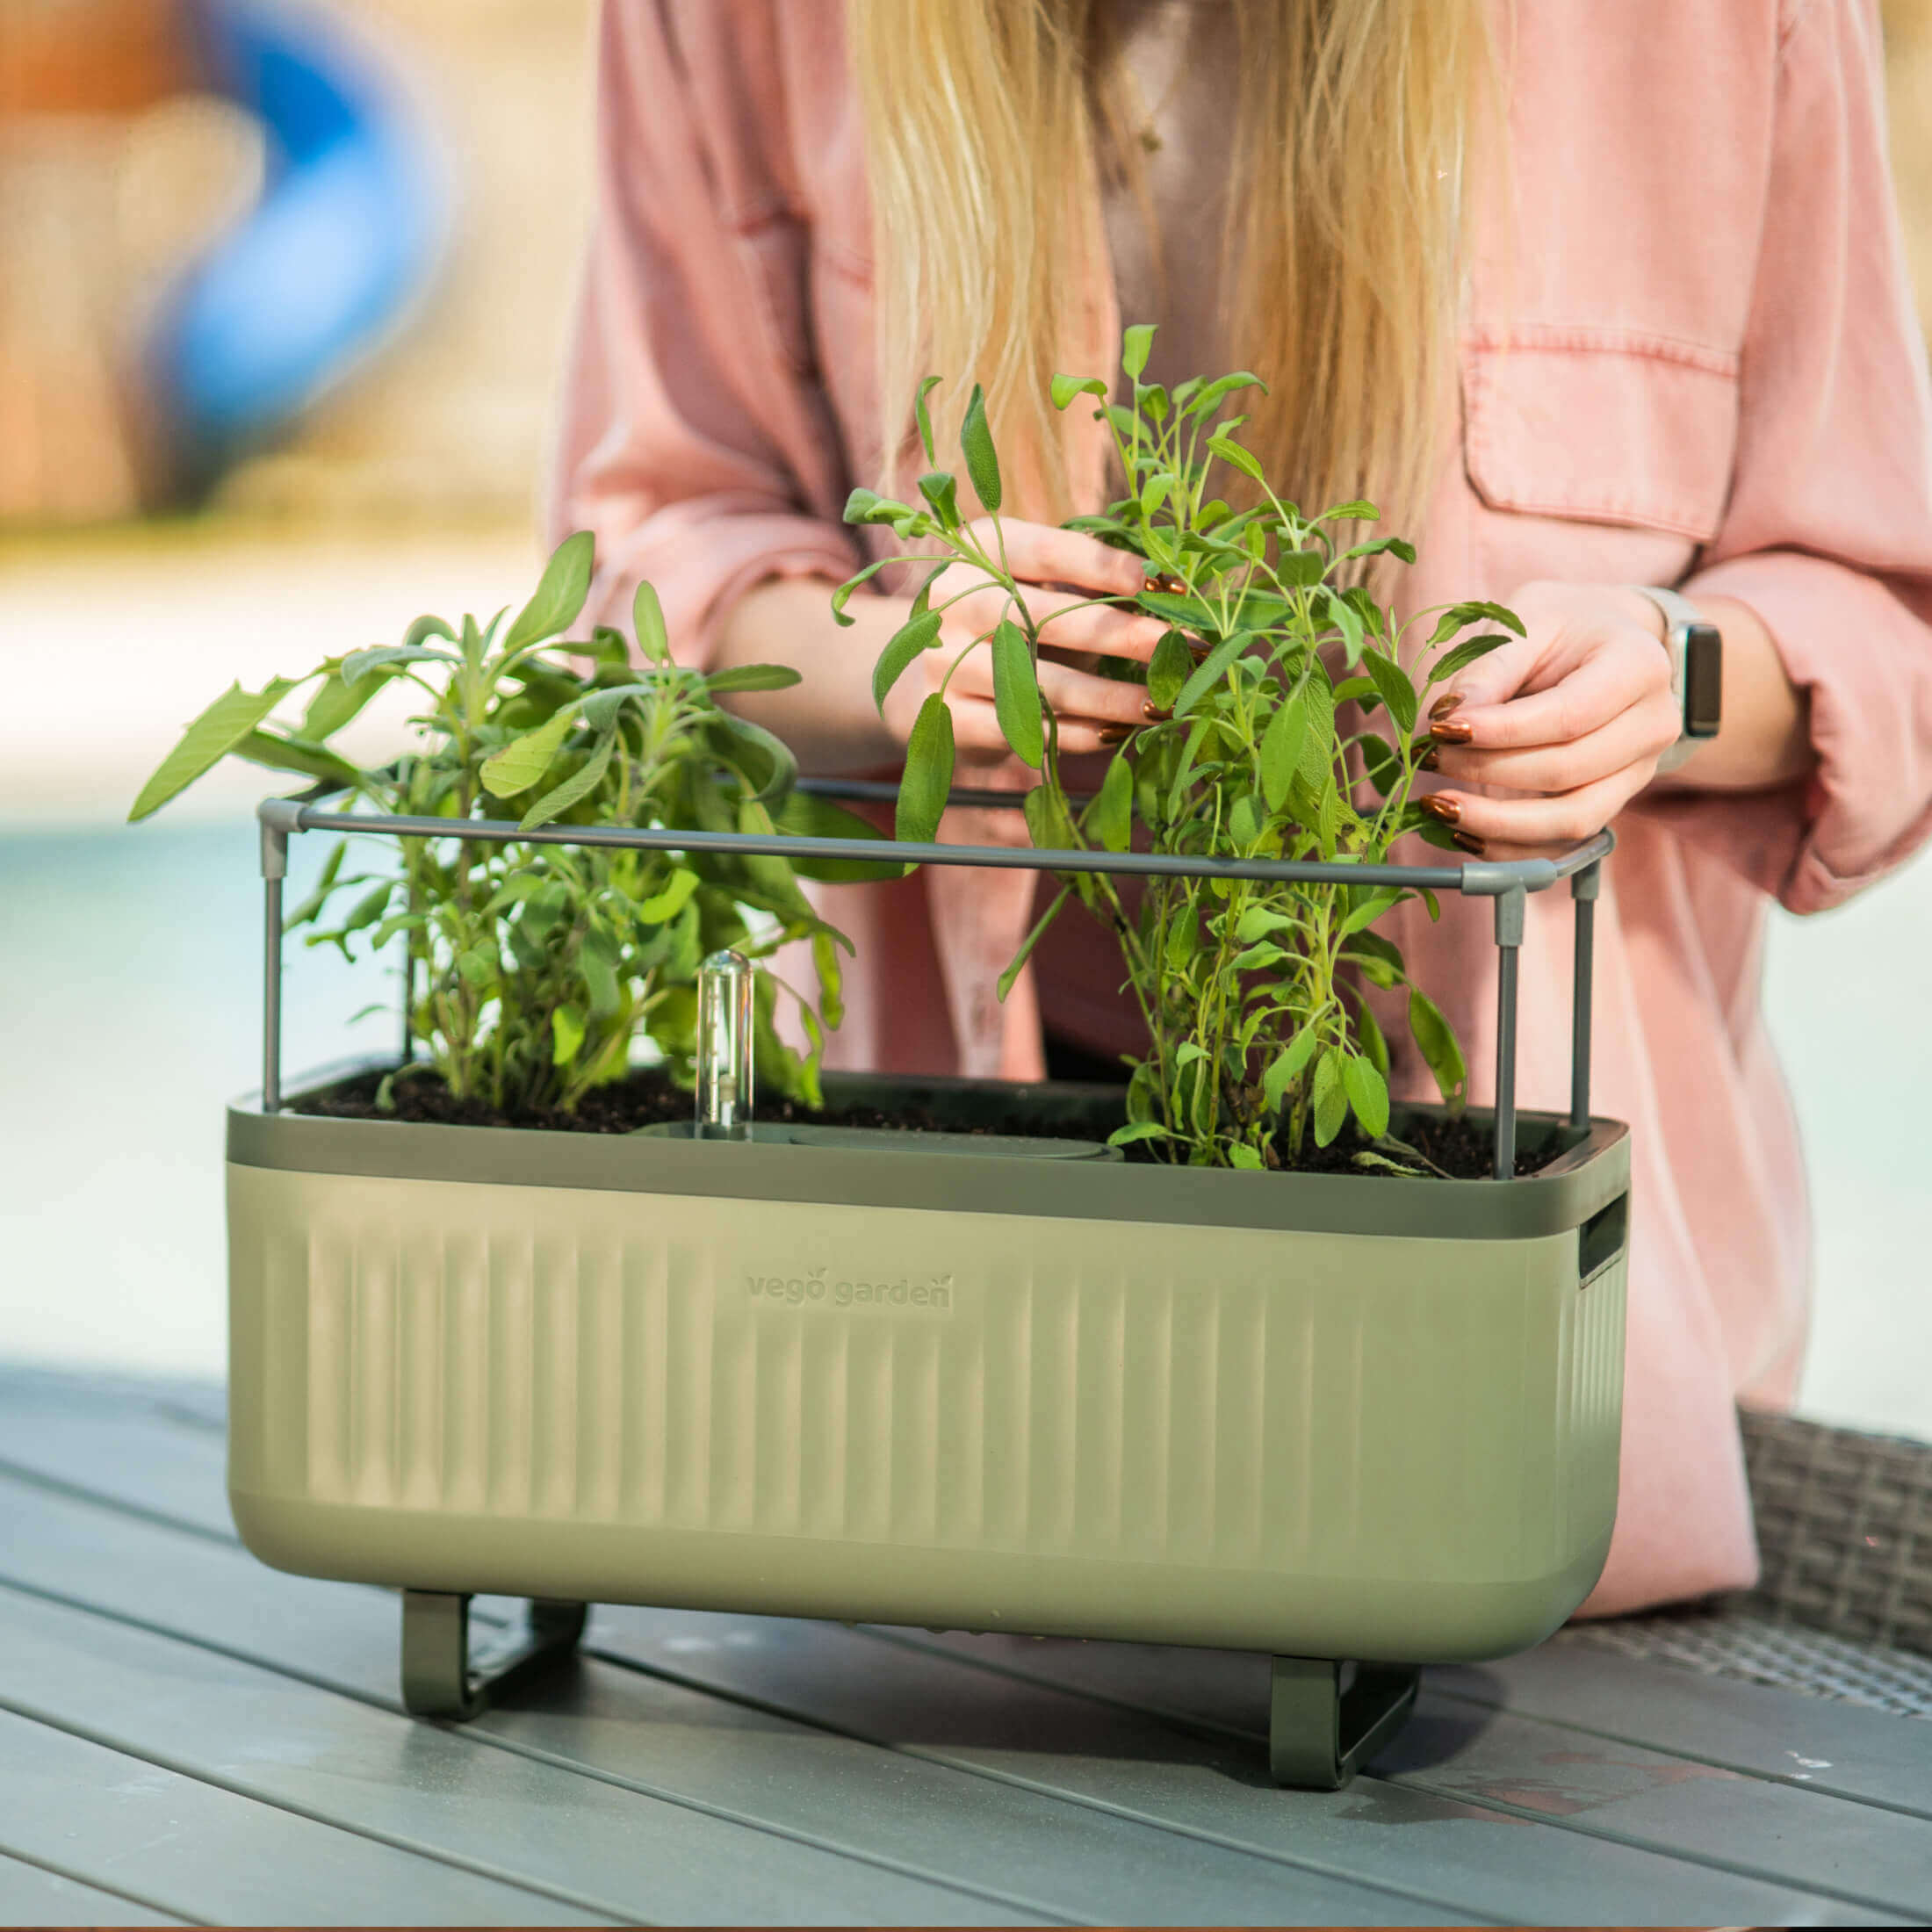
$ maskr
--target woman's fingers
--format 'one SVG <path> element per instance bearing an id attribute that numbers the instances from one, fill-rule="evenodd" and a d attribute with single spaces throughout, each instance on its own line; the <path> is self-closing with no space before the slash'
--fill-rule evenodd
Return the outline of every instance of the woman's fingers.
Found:
<path id="1" fill-rule="evenodd" d="M 1677 737 L 1682 721 L 1678 709 L 1667 689 L 1643 700 L 1572 743 L 1533 746 L 1521 750 L 1487 750 L 1445 740 L 1436 744 L 1428 763 L 1445 778 L 1522 792 L 1558 793 L 1603 779 L 1637 763 L 1654 761 Z"/>
<path id="2" fill-rule="evenodd" d="M 1071 725 L 1138 725 L 1145 721 L 1145 688 L 1100 677 L 1042 659 L 1036 667 L 1042 696 L 1059 721 L 1063 733 Z M 991 701 L 994 690 L 992 665 L 989 654 L 977 652 L 961 664 L 954 673 L 949 690 L 958 696 Z"/>
<path id="3" fill-rule="evenodd" d="M 1644 767 L 1628 767 L 1606 777 L 1551 797 L 1497 797 L 1446 789 L 1431 795 L 1424 808 L 1459 834 L 1458 843 L 1484 856 L 1517 856 L 1566 851 L 1604 827 L 1648 779 Z"/>
<path id="4" fill-rule="evenodd" d="M 1087 535 L 1020 520 L 1002 519 L 996 532 L 992 520 L 983 518 L 968 526 L 968 533 L 989 557 L 998 559 L 1003 542 L 1006 566 L 1013 576 L 1028 584 L 1062 583 L 1075 586 L 1091 595 L 1136 596 L 1146 584 L 1145 568 L 1134 554 L 1110 547 Z"/>
<path id="5" fill-rule="evenodd" d="M 1112 605 L 1094 603 L 1090 594 L 1051 589 L 1025 582 L 1020 589 L 1026 609 L 1044 645 L 1061 649 L 1148 660 L 1168 626 L 1159 620 Z M 1005 590 L 989 583 L 946 607 L 947 634 L 960 645 L 989 633 L 1003 616 L 1020 621 Z"/>

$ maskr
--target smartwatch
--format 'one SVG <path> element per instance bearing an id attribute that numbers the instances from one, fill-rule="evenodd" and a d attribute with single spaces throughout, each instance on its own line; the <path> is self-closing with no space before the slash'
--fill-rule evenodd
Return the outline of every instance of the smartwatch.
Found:
<path id="1" fill-rule="evenodd" d="M 1679 739 L 1658 761 L 1658 771 L 1669 772 L 1684 762 L 1700 742 L 1718 735 L 1721 716 L 1721 636 L 1717 627 L 1700 616 L 1691 602 L 1676 591 L 1664 587 L 1634 587 L 1661 611 L 1665 622 L 1664 645 L 1670 660 L 1672 688 L 1681 705 L 1682 727 Z"/>

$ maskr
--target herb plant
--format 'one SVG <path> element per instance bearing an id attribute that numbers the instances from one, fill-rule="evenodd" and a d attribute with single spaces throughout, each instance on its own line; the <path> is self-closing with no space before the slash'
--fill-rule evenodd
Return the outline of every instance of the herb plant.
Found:
<path id="1" fill-rule="evenodd" d="M 783 688 L 798 681 L 790 668 L 745 666 L 705 676 L 673 662 L 654 590 L 640 584 L 632 609 L 641 665 L 619 631 L 599 626 L 587 641 L 564 639 L 587 601 L 594 539 L 580 532 L 558 548 L 530 600 L 511 623 L 419 617 L 397 645 L 357 651 L 251 693 L 234 686 L 198 717 L 140 793 L 129 818 L 145 818 L 228 754 L 309 778 L 390 813 L 460 819 L 517 813 L 524 833 L 551 824 L 772 832 L 775 817 L 788 829 L 868 835 L 861 820 L 791 792 L 796 762 L 778 739 L 718 706 L 720 693 Z M 285 922 L 352 958 L 403 941 L 412 1039 L 451 1092 L 512 1114 L 573 1109 L 590 1088 L 624 1074 L 641 1030 L 688 1085 L 695 1032 L 695 980 L 701 958 L 726 946 L 762 959 L 787 940 L 809 939 L 818 972 L 818 1002 L 797 998 L 811 1051 L 794 1055 L 773 1026 L 777 988 L 769 971 L 757 975 L 756 1078 L 815 1105 L 824 1025 L 838 1023 L 841 935 L 817 917 L 783 860 L 530 844 L 385 838 L 382 870 L 345 871 L 349 840 L 331 847 L 315 889 Z M 418 747 L 380 769 L 364 769 L 331 748 L 330 740 L 392 680 L 419 688 Z M 285 723 L 270 715 L 306 690 L 304 708 Z"/>
<path id="2" fill-rule="evenodd" d="M 938 378 L 922 384 L 914 412 L 928 463 L 915 505 L 854 491 L 846 520 L 888 526 L 914 551 L 873 564 L 835 594 L 837 615 L 860 584 L 889 563 L 927 563 L 909 619 L 881 652 L 874 679 L 877 701 L 939 638 L 944 610 L 991 580 L 1006 595 L 994 627 L 960 650 L 920 710 L 911 735 L 896 825 L 900 839 L 931 840 L 953 775 L 953 732 L 946 686 L 971 650 L 991 650 L 997 713 L 1008 746 L 1042 777 L 1023 802 L 1032 840 L 1042 849 L 1125 850 L 1139 831 L 1154 853 L 1381 863 L 1404 833 L 1442 832 L 1411 796 L 1427 738 L 1416 732 L 1425 693 L 1505 640 L 1496 631 L 1452 642 L 1485 622 L 1522 633 L 1520 619 L 1496 603 L 1468 601 L 1399 621 L 1364 581 L 1373 558 L 1414 563 L 1413 546 L 1393 535 L 1348 543 L 1343 528 L 1380 516 L 1366 501 L 1307 515 L 1274 489 L 1223 406 L 1260 381 L 1246 371 L 1165 387 L 1141 382 L 1155 330 L 1128 328 L 1121 359 L 1131 402 L 1115 403 L 1105 379 L 1055 377 L 1056 407 L 1090 395 L 1111 437 L 1127 493 L 1103 514 L 1069 523 L 1143 559 L 1149 581 L 1134 605 L 1171 624 L 1144 672 L 1152 722 L 1119 748 L 1091 799 L 1071 798 L 1061 779 L 1056 723 L 1037 687 L 1042 631 L 1005 559 L 1000 470 L 979 386 L 973 387 L 960 430 L 963 468 L 985 518 L 967 521 L 955 474 L 939 470 L 926 397 Z M 1108 876 L 1071 875 L 1002 978 L 1002 995 L 1045 929 L 1074 895 L 1118 934 L 1126 976 L 1146 1025 L 1150 1050 L 1134 1064 L 1120 1142 L 1147 1142 L 1171 1161 L 1257 1169 L 1290 1164 L 1336 1139 L 1352 1114 L 1366 1141 L 1358 1162 L 1412 1170 L 1416 1154 L 1388 1136 L 1388 1047 L 1363 987 L 1405 990 L 1409 1030 L 1453 1110 L 1466 1099 L 1467 1067 L 1453 1029 L 1376 924 L 1410 892 L 1381 887 L 1151 879 L 1135 905 Z M 1213 493 L 1217 465 L 1244 479 L 1243 509 Z"/>

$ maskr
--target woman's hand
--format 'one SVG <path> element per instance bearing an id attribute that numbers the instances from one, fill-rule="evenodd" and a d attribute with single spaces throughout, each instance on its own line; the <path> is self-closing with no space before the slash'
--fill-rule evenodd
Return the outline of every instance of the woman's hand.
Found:
<path id="1" fill-rule="evenodd" d="M 1147 584 L 1140 559 L 1083 534 L 1013 519 L 1001 519 L 997 537 L 992 522 L 983 518 L 968 527 L 970 536 L 997 561 L 1003 537 L 1006 567 L 1018 582 L 1043 648 L 1037 672 L 1042 697 L 1057 719 L 1060 750 L 1067 755 L 1098 751 L 1144 720 L 1144 688 L 1092 674 L 1063 657 L 1117 656 L 1147 661 L 1167 626 L 1157 619 L 1090 600 L 1098 597 L 1135 597 Z M 938 642 L 899 682 L 887 701 L 886 719 L 903 743 L 924 699 L 974 639 L 990 632 L 1003 615 L 1017 618 L 1005 589 L 988 580 L 970 589 L 977 573 L 972 565 L 955 562 L 933 585 L 930 602 L 936 607 L 950 596 L 959 597 L 945 612 Z M 964 657 L 948 688 L 957 755 L 984 767 L 1011 756 L 996 717 L 991 652 L 983 647 Z"/>
<path id="2" fill-rule="evenodd" d="M 1477 855 L 1501 860 L 1560 854 L 1603 828 L 1655 776 L 1658 759 L 1681 735 L 1681 704 L 1672 689 L 1662 615 L 1647 597 L 1629 588 L 1541 582 L 1526 585 L 1506 601 L 1525 621 L 1528 635 L 1501 645 L 1455 678 L 1432 707 L 1427 725 L 1436 743 L 1424 762 L 1450 782 L 1422 803 L 1454 830 L 1458 845 Z"/>

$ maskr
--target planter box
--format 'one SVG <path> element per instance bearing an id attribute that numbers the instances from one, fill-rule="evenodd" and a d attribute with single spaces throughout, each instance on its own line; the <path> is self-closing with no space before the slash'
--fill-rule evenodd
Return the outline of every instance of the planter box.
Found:
<path id="1" fill-rule="evenodd" d="M 916 1135 L 843 1134 L 833 1145 L 741 1143 L 332 1120 L 240 1106 L 228 1114 L 232 1506 L 247 1546 L 278 1568 L 462 1599 L 481 1592 L 1258 1649 L 1285 1658 L 1402 1663 L 1496 1657 L 1537 1643 L 1578 1606 L 1601 1570 L 1616 1512 L 1629 1151 L 1621 1124 L 1521 1114 L 1522 1144 L 1552 1150 L 1540 1173 L 1507 1182 L 1242 1173 L 919 1144 Z M 1119 1118 L 1113 1090 L 831 1078 L 827 1099 L 919 1104 L 962 1129 L 1022 1107 L 1061 1133 L 1099 1140 Z M 438 1697 L 420 1631 L 417 1702 L 453 1710 L 471 1694 L 459 1615 L 438 1642 L 457 1675 Z M 1278 1712 L 1306 1690 L 1293 1670 L 1277 1679 Z M 1344 1679 L 1324 1663 L 1321 1698 L 1340 1698 Z"/>

